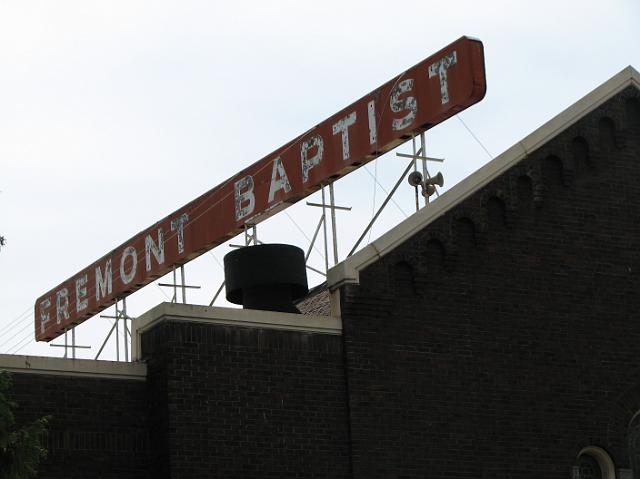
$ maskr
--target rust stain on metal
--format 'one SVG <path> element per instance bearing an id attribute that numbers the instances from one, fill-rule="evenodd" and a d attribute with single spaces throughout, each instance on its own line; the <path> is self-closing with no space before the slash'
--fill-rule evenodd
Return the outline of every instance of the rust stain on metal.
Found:
<path id="1" fill-rule="evenodd" d="M 65 329 L 76 325 L 95 315 L 120 299 L 241 232 L 246 224 L 256 224 L 275 212 L 316 191 L 326 179 L 342 176 L 402 143 L 411 135 L 428 129 L 481 100 L 486 90 L 483 49 L 481 41 L 462 37 L 319 124 L 311 130 L 288 143 L 143 231 L 37 299 L 35 305 L 35 335 L 37 340 L 49 341 L 64 333 Z"/>

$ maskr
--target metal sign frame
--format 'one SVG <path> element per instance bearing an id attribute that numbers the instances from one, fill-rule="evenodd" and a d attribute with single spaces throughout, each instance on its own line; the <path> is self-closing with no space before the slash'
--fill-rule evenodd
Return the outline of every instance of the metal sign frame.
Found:
<path id="1" fill-rule="evenodd" d="M 486 92 L 483 46 L 479 40 L 462 37 L 327 119 L 135 236 L 37 299 L 35 305 L 35 335 L 37 341 L 49 341 L 63 334 L 65 330 L 79 324 L 149 283 L 244 231 L 247 225 L 252 226 L 316 191 L 329 181 L 333 181 L 481 100 Z"/>

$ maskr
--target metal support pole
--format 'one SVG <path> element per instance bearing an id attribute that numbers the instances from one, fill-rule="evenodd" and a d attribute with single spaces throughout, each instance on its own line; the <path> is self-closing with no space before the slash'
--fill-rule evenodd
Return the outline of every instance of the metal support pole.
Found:
<path id="1" fill-rule="evenodd" d="M 67 339 L 67 328 L 65 328 L 64 339 L 65 340 L 64 347 L 64 358 L 67 358 L 67 350 L 68 346 Z"/>
<path id="2" fill-rule="evenodd" d="M 186 289 L 200 289 L 200 286 L 187 285 L 185 275 L 184 265 L 181 265 L 180 268 L 181 277 L 181 281 L 180 288 L 182 296 L 182 303 L 186 305 Z M 174 296 L 171 301 L 173 303 L 177 303 L 177 290 L 178 284 L 176 280 L 176 273 L 175 268 L 173 272 L 174 279 L 173 283 L 156 283 L 160 287 L 169 287 L 173 288 L 174 292 Z"/>
<path id="3" fill-rule="evenodd" d="M 114 330 L 117 324 L 117 322 L 115 322 L 104 341 L 94 359 L 97 360 L 106 345 Z"/>
<path id="4" fill-rule="evenodd" d="M 333 182 L 329 182 L 329 191 L 331 211 L 332 233 L 333 244 L 334 262 L 335 266 L 338 262 L 338 257 L 337 234 L 337 227 L 335 211 L 334 191 Z"/>
<path id="5" fill-rule="evenodd" d="M 123 334 L 124 344 L 124 348 L 125 362 L 129 361 L 128 347 L 127 330 L 128 330 L 127 323 L 128 318 L 126 310 L 126 298 L 124 298 L 123 301 L 123 307 L 122 312 L 124 320 L 124 329 Z"/>
<path id="6" fill-rule="evenodd" d="M 425 133 L 421 131 L 420 137 L 421 149 L 420 147 L 421 156 L 426 157 L 426 150 Z M 427 160 L 422 158 L 422 168 L 423 178 L 430 179 L 430 176 L 427 167 Z M 425 206 L 429 204 L 430 198 L 429 200 L 429 195 L 425 194 L 424 197 L 424 202 Z"/>
<path id="7" fill-rule="evenodd" d="M 327 213 L 327 209 L 331 210 L 331 215 L 334 265 L 338 263 L 337 224 L 335 212 L 338 210 L 350 211 L 351 207 L 336 206 L 335 201 L 335 197 L 333 183 L 328 183 L 330 198 L 330 203 L 327 205 L 325 193 L 325 185 L 321 184 L 321 203 L 306 202 L 307 205 L 322 208 L 321 216 L 315 230 L 308 249 L 305 255 L 305 265 L 307 262 L 311 252 L 314 248 L 316 239 L 321 227 L 323 228 L 324 246 L 325 273 L 319 273 L 325 276 L 329 266 L 328 250 Z M 313 271 L 318 272 L 318 271 L 308 266 L 306 267 Z M 308 237 L 304 235 L 307 239 Z"/>
<path id="8" fill-rule="evenodd" d="M 218 289 L 215 294 L 209 305 L 210 306 L 212 306 L 225 286 L 226 282 L 227 281 L 223 281 Z"/>
<path id="9" fill-rule="evenodd" d="M 328 240 L 327 236 L 326 213 L 326 205 L 325 196 L 324 185 L 321 186 L 322 210 L 323 231 L 324 237 L 324 245 L 325 267 L 325 273 L 328 272 Z"/>
<path id="10" fill-rule="evenodd" d="M 119 322 L 120 316 L 118 308 L 118 302 L 116 302 L 115 326 L 115 330 L 116 352 L 116 361 L 119 361 L 119 354 L 120 350 L 119 339 Z"/>
<path id="11" fill-rule="evenodd" d="M 413 163 L 413 171 L 417 171 L 417 161 L 415 157 L 417 154 L 416 147 L 415 136 L 416 135 L 412 134 L 412 147 L 413 157 L 414 157 L 412 161 Z M 420 207 L 419 204 L 419 195 L 418 186 L 414 186 L 415 197 L 415 201 L 416 211 L 418 211 Z"/>
<path id="12" fill-rule="evenodd" d="M 186 295 L 185 278 L 184 265 L 180 266 L 181 279 L 182 299 L 182 303 L 186 305 Z"/>
<path id="13" fill-rule="evenodd" d="M 260 244 L 257 237 L 257 226 L 255 225 L 245 224 L 243 228 L 244 228 L 244 236 L 245 246 L 250 246 L 253 241 L 254 245 Z M 251 233 L 248 231 L 251 230 Z"/>
<path id="14" fill-rule="evenodd" d="M 114 331 L 115 331 L 116 352 L 116 360 L 120 361 L 120 320 L 123 320 L 123 334 L 124 360 L 128 362 L 130 357 L 129 348 L 131 341 L 131 333 L 128 321 L 134 320 L 127 313 L 126 298 L 122 298 L 122 308 L 119 307 L 119 299 L 114 305 L 115 309 L 115 313 L 113 316 L 101 315 L 102 318 L 114 319 L 114 323 L 111 328 L 94 359 L 97 360 L 104 349 Z M 76 346 L 79 348 L 85 348 L 85 346 Z"/>
<path id="15" fill-rule="evenodd" d="M 306 268 L 321 275 L 322 276 L 326 277 L 327 275 L 327 274 L 323 272 L 308 265 L 305 265 Z"/>
<path id="16" fill-rule="evenodd" d="M 127 324 L 127 319 L 125 316 L 124 321 L 124 329 L 123 333 L 124 341 L 124 358 L 125 362 L 129 362 L 129 353 L 128 342 L 127 333 L 128 329 Z"/>
<path id="17" fill-rule="evenodd" d="M 349 251 L 348 257 L 352 255 L 366 235 L 369 230 L 373 225 L 376 220 L 390 200 L 397 189 L 413 165 L 413 160 L 406 168 L 390 192 L 387 197 L 378 210 L 363 232 L 350 252 Z"/>
<path id="18" fill-rule="evenodd" d="M 75 351 L 76 347 L 75 338 L 75 327 L 71 329 L 72 337 L 72 359 L 76 359 L 76 355 Z"/>
<path id="19" fill-rule="evenodd" d="M 177 283 L 176 270 L 174 265 L 172 273 L 173 279 L 173 297 L 171 302 L 176 303 L 177 303 Z"/>
<path id="20" fill-rule="evenodd" d="M 65 345 L 63 344 L 51 344 L 48 346 L 53 347 L 65 348 Z M 75 348 L 80 349 L 91 349 L 91 346 L 85 346 L 79 345 L 81 346 L 76 345 Z M 73 350 L 74 348 L 67 345 L 67 348 L 71 348 Z M 75 351 L 73 351 L 74 356 L 75 355 Z"/>
<path id="21" fill-rule="evenodd" d="M 307 261 L 314 246 L 317 236 L 322 225 L 324 221 L 324 217 L 321 216 L 321 217 L 315 230 L 309 247 L 305 255 L 305 265 Z"/>

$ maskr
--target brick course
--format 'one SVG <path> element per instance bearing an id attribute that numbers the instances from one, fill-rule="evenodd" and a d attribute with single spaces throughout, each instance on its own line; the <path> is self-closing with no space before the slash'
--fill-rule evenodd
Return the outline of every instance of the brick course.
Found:
<path id="1" fill-rule="evenodd" d="M 154 426 L 153 436 L 160 439 L 168 454 L 169 465 L 163 464 L 164 472 L 158 471 L 157 477 L 183 478 L 209 477 L 278 478 L 348 478 L 348 443 L 346 399 L 341 337 L 332 335 L 168 321 L 154 328 L 142 338 L 142 354 L 148 358 L 150 374 L 162 379 L 153 379 L 157 398 L 164 397 L 156 406 L 167 419 Z"/>
<path id="2" fill-rule="evenodd" d="M 172 320 L 160 322 L 142 334 L 141 353 L 148 366 L 147 381 L 15 374 L 13 397 L 19 404 L 19 422 L 53 413 L 48 459 L 42 464 L 40 478 L 336 478 L 379 479 L 440 478 L 568 478 L 582 447 L 597 446 L 607 450 L 618 468 L 630 469 L 627 428 L 640 406 L 640 362 L 637 358 L 640 327 L 640 91 L 628 87 L 361 272 L 359 285 L 346 284 L 340 290 L 343 336 Z"/>
<path id="3" fill-rule="evenodd" d="M 630 87 L 591 113 L 359 274 L 360 285 L 345 285 L 340 292 L 349 390 L 355 478 L 491 477 L 498 478 L 569 477 L 578 452 L 588 444 L 605 448 L 619 467 L 629 468 L 626 440 L 626 425 L 640 406 L 640 361 L 636 358 L 640 336 L 640 174 L 640 131 L 638 90 Z"/>
<path id="4" fill-rule="evenodd" d="M 16 419 L 18 423 L 26 423 L 45 415 L 51 416 L 49 433 L 46 443 L 48 455 L 39 468 L 38 477 L 44 479 L 84 479 L 88 478 L 119 479 L 147 478 L 148 465 L 148 435 L 149 425 L 147 416 L 145 385 L 142 381 L 14 373 L 11 397 L 18 405 Z"/>

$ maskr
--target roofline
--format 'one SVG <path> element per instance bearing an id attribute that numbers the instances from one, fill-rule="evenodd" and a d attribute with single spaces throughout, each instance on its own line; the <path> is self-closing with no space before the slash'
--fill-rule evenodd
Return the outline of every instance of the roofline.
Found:
<path id="1" fill-rule="evenodd" d="M 299 314 L 280 312 L 186 304 L 163 302 L 154 307 L 136 319 L 132 325 L 132 358 L 135 360 L 139 358 L 141 351 L 141 335 L 165 321 L 179 321 L 248 328 L 269 329 L 288 331 L 337 335 L 342 335 L 342 324 L 339 317 Z"/>
<path id="2" fill-rule="evenodd" d="M 121 379 L 145 381 L 147 374 L 147 365 L 139 362 L 124 362 L 78 359 L 68 359 L 47 357 L 0 354 L 0 370 L 5 370 L 15 373 L 22 373 L 59 376 L 74 376 L 91 377 L 101 379 Z"/>
<path id="3" fill-rule="evenodd" d="M 334 290 L 345 284 L 358 284 L 360 271 L 392 250 L 490 182 L 522 160 L 580 119 L 629 86 L 634 86 L 640 90 L 640 72 L 629 66 L 593 90 L 520 141 L 464 179 L 442 195 L 427 208 L 422 209 L 356 253 L 328 271 L 327 282 L 330 290 Z"/>

